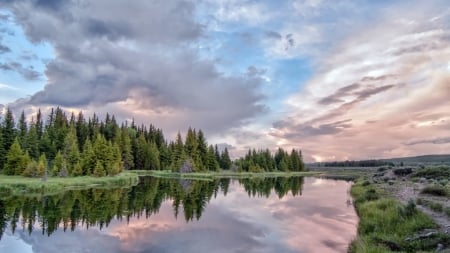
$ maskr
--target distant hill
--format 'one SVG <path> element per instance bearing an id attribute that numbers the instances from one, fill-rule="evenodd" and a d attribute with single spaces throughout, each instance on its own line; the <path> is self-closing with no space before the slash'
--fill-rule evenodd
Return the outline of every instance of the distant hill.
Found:
<path id="1" fill-rule="evenodd" d="M 436 165 L 443 164 L 450 165 L 450 154 L 443 155 L 426 155 L 410 157 L 403 157 L 384 159 L 359 160 L 353 161 L 338 161 L 326 162 L 310 163 L 306 166 L 313 167 L 376 167 L 388 165 L 392 166 L 399 165 L 417 165 L 421 164 L 432 165 Z"/>
<path id="2" fill-rule="evenodd" d="M 446 154 L 442 155 L 426 155 L 410 157 L 391 158 L 389 159 L 380 159 L 381 161 L 392 162 L 396 164 L 402 162 L 406 164 L 419 163 L 443 163 L 447 164 L 450 163 L 450 154 Z"/>

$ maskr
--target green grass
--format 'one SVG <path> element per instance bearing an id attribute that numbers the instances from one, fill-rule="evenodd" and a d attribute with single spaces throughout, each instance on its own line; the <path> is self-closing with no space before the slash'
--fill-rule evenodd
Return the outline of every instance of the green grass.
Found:
<path id="1" fill-rule="evenodd" d="M 309 176 L 318 175 L 321 173 L 315 172 L 261 172 L 259 173 L 245 172 L 223 171 L 225 170 L 214 172 L 205 172 L 183 173 L 173 172 L 165 170 L 163 171 L 147 171 L 137 170 L 139 171 L 132 171 L 136 173 L 140 176 L 151 176 L 165 178 L 181 178 L 186 179 L 209 180 L 219 178 L 246 178 L 269 177 L 281 177 L 304 176 Z"/>
<path id="2" fill-rule="evenodd" d="M 102 187 L 117 187 L 132 186 L 138 184 L 138 177 L 136 173 L 128 172 L 124 172 L 115 176 L 107 177 L 89 177 L 91 176 L 61 178 L 62 177 L 49 177 L 45 182 L 40 178 L 31 178 L 19 176 L 12 176 L 0 175 L 0 197 L 4 196 L 34 194 L 52 194 L 72 189 Z"/>
<path id="3" fill-rule="evenodd" d="M 428 207 L 432 210 L 436 212 L 444 212 L 446 211 L 443 205 L 440 203 L 429 200 L 424 199 L 422 198 L 418 198 L 416 201 L 417 204 L 420 205 Z"/>
<path id="4" fill-rule="evenodd" d="M 359 180 L 352 188 L 351 192 L 354 198 L 355 207 L 360 219 L 358 227 L 358 238 L 353 241 L 350 246 L 350 252 L 390 252 L 395 251 L 404 252 L 433 251 L 438 243 L 448 246 L 450 242 L 450 235 L 442 234 L 438 233 L 428 238 L 409 241 L 405 239 L 413 236 L 424 229 L 437 228 L 437 226 L 432 219 L 415 208 L 415 204 L 411 201 L 405 206 L 395 199 L 389 197 L 383 192 L 372 184 L 363 184 L 363 180 Z"/>
<path id="5" fill-rule="evenodd" d="M 450 178 L 450 167 L 448 166 L 439 166 L 437 167 L 431 167 L 419 169 L 418 171 L 413 174 L 413 176 L 418 177 L 423 177 L 429 179 L 431 178 L 437 180 L 446 179 Z"/>
<path id="6" fill-rule="evenodd" d="M 430 185 L 432 186 L 427 186 L 422 189 L 421 192 L 423 194 L 427 194 L 431 195 L 436 196 L 446 197 L 450 195 L 448 191 L 445 187 L 438 185 Z"/>

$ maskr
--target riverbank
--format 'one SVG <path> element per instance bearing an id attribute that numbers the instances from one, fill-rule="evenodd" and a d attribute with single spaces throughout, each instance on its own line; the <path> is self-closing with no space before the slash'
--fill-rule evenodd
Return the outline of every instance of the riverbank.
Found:
<path id="1" fill-rule="evenodd" d="M 89 176 L 77 177 L 49 177 L 45 180 L 38 178 L 32 178 L 20 176 L 14 176 L 0 175 L 0 197 L 12 195 L 37 194 L 54 194 L 68 190 L 75 189 L 79 189 L 99 187 L 130 187 L 137 184 L 140 176 L 150 176 L 162 178 L 177 178 L 197 180 L 210 180 L 224 178 L 249 178 L 272 177 L 312 176 L 321 174 L 317 172 L 268 172 L 258 173 L 242 172 L 224 171 L 212 172 L 190 173 L 177 173 L 169 171 L 157 171 L 135 170 L 133 171 L 126 171 L 114 176 L 96 177 Z"/>
<path id="2" fill-rule="evenodd" d="M 307 171 L 299 172 L 261 172 L 257 173 L 247 172 L 240 172 L 228 171 L 224 170 L 215 172 L 201 172 L 185 173 L 181 173 L 169 171 L 150 171 L 138 170 L 133 172 L 140 176 L 151 176 L 163 178 L 177 178 L 197 180 L 208 180 L 224 178 L 249 178 L 272 177 L 282 177 L 305 176 L 318 176 L 322 174 L 319 172 L 311 172 Z"/>
<path id="3" fill-rule="evenodd" d="M 93 177 L 89 176 L 77 177 L 50 177 L 45 180 L 38 178 L 32 178 L 20 176 L 12 176 L 0 175 L 0 198 L 3 196 L 36 194 L 54 194 L 68 190 L 75 189 L 93 188 L 100 187 L 130 187 L 136 185 L 139 179 L 137 174 L 133 172 L 124 172 L 114 176 L 102 177 Z"/>
<path id="4" fill-rule="evenodd" d="M 450 169 L 445 167 L 423 168 L 396 168 L 383 167 L 379 168 L 320 168 L 321 171 L 325 170 L 325 177 L 332 178 L 352 177 L 356 178 L 355 183 L 350 190 L 354 200 L 354 205 L 360 220 L 358 227 L 358 236 L 351 244 L 349 250 L 351 252 L 450 252 L 450 185 L 448 181 Z"/>

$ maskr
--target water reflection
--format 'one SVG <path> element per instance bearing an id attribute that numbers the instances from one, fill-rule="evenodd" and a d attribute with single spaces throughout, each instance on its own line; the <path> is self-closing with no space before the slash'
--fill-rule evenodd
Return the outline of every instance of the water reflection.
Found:
<path id="1" fill-rule="evenodd" d="M 355 234 L 357 219 L 352 207 L 346 206 L 348 182 L 308 178 L 274 178 L 232 181 L 228 179 L 208 181 L 201 181 L 158 179 L 150 177 L 142 179 L 141 184 L 129 189 L 94 189 L 82 191 L 72 191 L 56 196 L 11 198 L 0 201 L 0 228 L 4 235 L 0 242 L 0 252 L 45 252 L 59 252 L 63 246 L 66 252 L 346 252 L 346 247 Z M 11 242 L 18 238 L 22 244 L 11 246 Z"/>

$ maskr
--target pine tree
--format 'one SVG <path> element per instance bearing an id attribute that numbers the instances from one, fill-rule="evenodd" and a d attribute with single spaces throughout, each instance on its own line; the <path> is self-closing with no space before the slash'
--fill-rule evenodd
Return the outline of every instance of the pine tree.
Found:
<path id="1" fill-rule="evenodd" d="M 19 133 L 18 131 L 19 142 L 23 148 L 28 129 L 26 120 L 24 111 L 22 111 L 19 121 L 18 126 Z"/>
<path id="2" fill-rule="evenodd" d="M 155 143 L 153 142 L 151 142 L 149 146 L 149 158 L 150 170 L 160 170 L 161 168 L 159 156 L 159 151 Z"/>
<path id="3" fill-rule="evenodd" d="M 231 167 L 231 163 L 232 165 L 231 159 L 230 159 L 228 150 L 225 146 L 225 148 L 221 155 L 220 162 L 221 160 L 220 166 L 221 164 L 222 169 L 227 170 L 229 170 Z"/>
<path id="4" fill-rule="evenodd" d="M 149 158 L 150 152 L 149 147 L 145 139 L 144 135 L 141 134 L 137 140 L 136 153 L 136 161 L 135 165 L 137 169 L 143 170 L 147 170 L 150 169 L 149 166 Z"/>
<path id="5" fill-rule="evenodd" d="M 176 142 L 175 142 L 173 147 L 171 167 L 172 171 L 177 172 L 178 172 L 184 163 L 186 159 L 186 155 L 183 142 L 180 133 L 177 134 Z"/>
<path id="6" fill-rule="evenodd" d="M 36 171 L 36 175 L 37 177 L 41 177 L 45 174 L 47 173 L 48 165 L 47 159 L 45 153 L 43 153 L 40 157 L 37 166 Z"/>
<path id="7" fill-rule="evenodd" d="M 39 143 L 37 131 L 36 127 L 33 121 L 30 125 L 30 128 L 24 139 L 23 144 L 23 149 L 28 152 L 31 158 L 37 160 L 39 157 Z"/>
<path id="8" fill-rule="evenodd" d="M 83 174 L 83 169 L 80 163 L 81 162 L 77 162 L 74 166 L 71 172 L 71 175 L 75 177 L 80 176 L 84 175 Z"/>
<path id="9" fill-rule="evenodd" d="M 208 170 L 208 146 L 202 130 L 199 130 L 197 135 L 198 151 L 200 157 L 201 163 L 201 170 Z"/>
<path id="10" fill-rule="evenodd" d="M 134 161 L 132 153 L 131 142 L 130 135 L 129 137 L 128 129 L 122 127 L 121 132 L 120 144 L 121 156 L 125 170 L 129 170 L 133 168 L 134 168 Z"/>
<path id="11" fill-rule="evenodd" d="M 4 167 L 4 174 L 9 175 L 15 175 L 16 171 L 21 171 L 25 168 L 26 164 L 23 164 L 23 158 L 24 154 L 21 148 L 17 137 L 15 139 L 8 152 L 6 157 L 6 161 Z"/>
<path id="12" fill-rule="evenodd" d="M 42 133 L 42 136 L 39 143 L 39 153 L 41 154 L 45 153 L 47 157 L 51 160 L 53 160 L 55 156 L 57 151 L 54 143 L 50 137 L 48 132 L 46 131 Z"/>
<path id="13" fill-rule="evenodd" d="M 75 165 L 79 163 L 80 156 L 78 146 L 75 129 L 71 128 L 66 136 L 64 140 L 63 150 L 63 154 L 64 158 L 67 163 L 67 167 L 70 174 L 72 174 L 72 170 L 74 169 Z"/>
<path id="14" fill-rule="evenodd" d="M 219 165 L 218 161 L 216 160 L 214 147 L 211 144 L 207 152 L 206 165 L 208 170 L 211 171 L 218 171 L 220 166 Z"/>
<path id="15" fill-rule="evenodd" d="M 6 156 L 7 150 L 4 149 L 3 136 L 2 132 L 2 128 L 0 125 L 0 171 L 3 170 L 3 167 L 6 160 Z"/>
<path id="16" fill-rule="evenodd" d="M 89 131 L 86 123 L 84 117 L 83 113 L 80 111 L 78 115 L 77 120 L 75 124 L 77 138 L 80 150 L 84 147 L 84 144 L 89 135 Z"/>
<path id="17" fill-rule="evenodd" d="M 83 169 L 83 174 L 86 175 L 92 175 L 97 161 L 96 155 L 90 140 L 88 137 L 84 144 L 83 148 L 83 152 L 81 156 L 81 165 Z"/>
<path id="18" fill-rule="evenodd" d="M 106 173 L 102 164 L 99 160 L 98 162 L 97 160 L 96 165 L 93 171 L 93 175 L 97 177 L 102 177 L 106 175 Z"/>
<path id="19" fill-rule="evenodd" d="M 22 175 L 28 164 L 32 161 L 31 157 L 30 157 L 28 152 L 25 152 L 25 153 L 22 157 L 21 165 L 17 167 L 16 166 L 15 175 Z"/>
<path id="20" fill-rule="evenodd" d="M 16 137 L 16 135 L 14 119 L 12 112 L 9 108 L 7 108 L 5 116 L 2 123 L 2 134 L 3 150 L 3 154 L 0 154 L 2 158 L 3 157 L 4 157 L 10 148 L 14 141 Z M 0 159 L 0 163 L 1 161 L 0 168 L 3 167 L 3 163 L 5 162 L 5 159 Z"/>
<path id="21" fill-rule="evenodd" d="M 61 152 L 59 151 L 58 151 L 53 162 L 52 175 L 52 176 L 56 176 L 60 175 L 60 174 L 62 170 L 66 165 L 65 166 L 65 161 L 63 156 Z"/>

